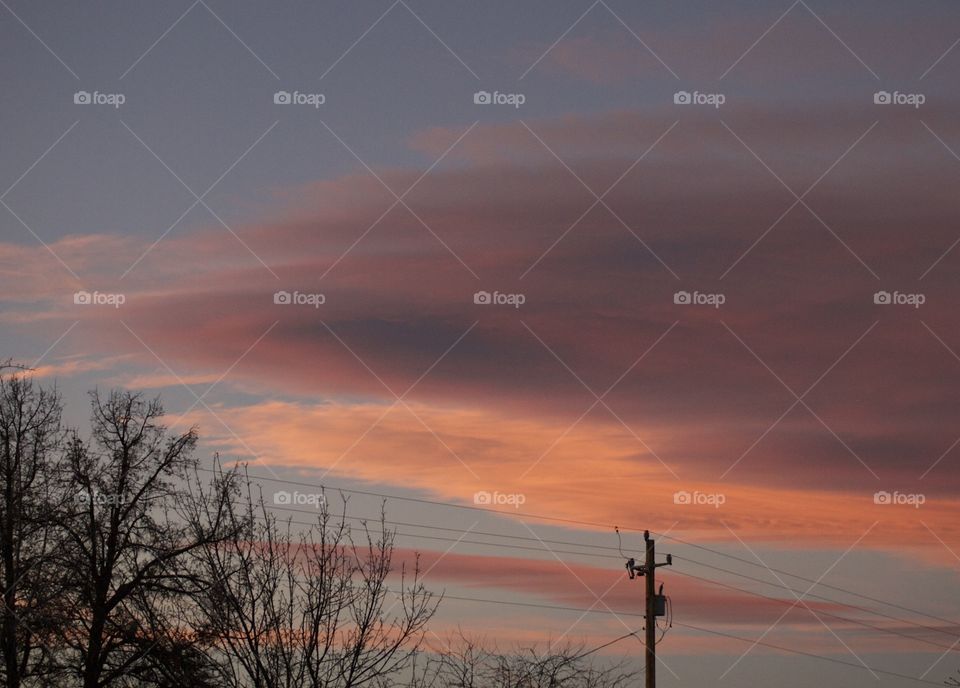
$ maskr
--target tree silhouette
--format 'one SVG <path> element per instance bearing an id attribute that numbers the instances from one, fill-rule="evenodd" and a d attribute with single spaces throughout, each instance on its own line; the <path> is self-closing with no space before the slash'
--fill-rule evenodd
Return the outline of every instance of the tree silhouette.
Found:
<path id="1" fill-rule="evenodd" d="M 211 648 L 222 648 L 224 670 L 221 685 L 279 688 L 376 685 L 406 668 L 417 651 L 426 625 L 433 615 L 438 603 L 420 582 L 417 563 L 411 571 L 401 566 L 395 590 L 387 585 L 393 561 L 393 533 L 386 528 L 383 513 L 376 532 L 363 525 L 358 537 L 345 523 L 346 499 L 338 519 L 323 500 L 315 525 L 293 532 L 291 521 L 281 521 L 265 507 L 261 497 L 249 499 L 229 515 L 240 536 L 204 549 L 202 566 L 211 584 L 200 598 L 200 615 L 193 624 L 211 641 Z"/>
<path id="2" fill-rule="evenodd" d="M 81 676 L 84 688 L 124 684 L 129 676 L 138 672 L 140 686 L 149 678 L 144 667 L 154 666 L 160 675 L 171 668 L 159 660 L 183 642 L 180 613 L 201 582 L 185 568 L 191 553 L 234 536 L 226 517 L 232 497 L 230 479 L 221 480 L 205 499 L 215 506 L 197 509 L 197 493 L 188 488 L 197 481 L 193 451 L 198 438 L 195 429 L 171 436 L 159 421 L 164 415 L 159 400 L 146 400 L 139 394 L 118 390 L 104 397 L 92 392 L 92 434 L 86 442 L 74 432 L 65 451 L 68 470 L 66 490 L 73 490 L 74 507 L 61 521 L 70 544 L 60 556 L 65 569 L 78 573 L 73 591 L 76 603 L 75 630 L 62 639 L 73 652 L 70 661 L 74 674 Z"/>
<path id="3" fill-rule="evenodd" d="M 56 527 L 56 516 L 62 497 L 57 489 L 58 452 L 63 438 L 61 427 L 62 406 L 57 391 L 41 389 L 18 368 L 7 363 L 0 365 L 0 580 L 3 586 L 2 607 L 0 611 L 0 640 L 3 681 L 10 688 L 29 682 L 54 682 L 56 668 L 50 649 L 55 632 L 61 625 L 63 616 L 63 574 L 52 558 L 62 542 L 63 533 Z"/>
<path id="4" fill-rule="evenodd" d="M 542 653 L 529 647 L 503 653 L 462 636 L 438 650 L 425 648 L 424 635 L 442 599 L 423 586 L 418 559 L 398 566 L 394 560 L 394 532 L 386 526 L 385 503 L 376 521 L 348 527 L 348 501 L 340 496 L 335 511 L 321 494 L 315 523 L 305 525 L 278 518 L 240 466 L 226 470 L 216 456 L 212 478 L 202 479 L 194 455 L 199 436 L 194 428 L 175 434 L 167 430 L 161 402 L 131 391 L 92 392 L 89 436 L 62 426 L 63 407 L 59 394 L 32 381 L 28 370 L 0 362 L 0 582 L 4 586 L 0 614 L 0 676 L 8 688 L 32 687 L 53 688 L 340 688 L 405 686 L 412 688 L 620 688 L 633 676 L 621 666 L 595 668 L 576 647 Z"/>

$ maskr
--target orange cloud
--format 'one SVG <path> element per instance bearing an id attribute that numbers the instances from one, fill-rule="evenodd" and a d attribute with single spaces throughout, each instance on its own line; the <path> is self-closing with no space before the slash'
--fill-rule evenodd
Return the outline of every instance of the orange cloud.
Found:
<path id="1" fill-rule="evenodd" d="M 813 540 L 846 548 L 882 521 L 860 545 L 865 548 L 881 547 L 893 537 L 932 542 L 924 522 L 948 542 L 960 539 L 959 501 L 927 496 L 921 510 L 907 505 L 875 504 L 873 491 L 847 492 L 753 486 L 727 481 L 676 478 L 645 446 L 663 446 L 671 441 L 669 428 L 636 427 L 635 435 L 616 423 L 588 416 L 576 426 L 532 418 L 518 418 L 486 408 L 440 408 L 419 403 L 396 405 L 333 402 L 316 405 L 271 401 L 251 406 L 215 409 L 218 416 L 243 440 L 242 444 L 206 415 L 195 411 L 189 420 L 203 425 L 204 434 L 215 446 L 226 447 L 235 455 L 247 455 L 250 448 L 263 463 L 305 469 L 305 481 L 328 475 L 417 489 L 441 500 L 472 504 L 477 491 L 523 496 L 523 504 L 513 512 L 508 497 L 497 509 L 507 516 L 529 513 L 566 519 L 624 525 L 655 523 L 698 538 L 734 541 L 724 524 L 748 541 L 763 540 L 809 545 Z"/>

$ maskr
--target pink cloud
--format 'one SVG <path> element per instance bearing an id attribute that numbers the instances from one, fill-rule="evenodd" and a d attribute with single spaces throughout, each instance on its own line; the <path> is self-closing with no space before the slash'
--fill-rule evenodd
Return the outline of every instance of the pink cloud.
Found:
<path id="1" fill-rule="evenodd" d="M 771 508 L 784 532 L 809 533 L 836 519 L 855 531 L 873 518 L 872 506 L 844 500 L 885 488 L 926 492 L 944 524 L 960 474 L 951 455 L 944 458 L 926 483 L 918 477 L 955 441 L 957 364 L 911 310 L 878 310 L 871 301 L 877 286 L 911 285 L 917 277 L 881 268 L 892 246 L 924 267 L 955 240 L 950 199 L 928 195 L 929 179 L 960 170 L 945 152 L 909 178 L 875 166 L 879 153 L 869 137 L 829 175 L 807 202 L 885 279 L 880 285 L 808 211 L 798 207 L 723 280 L 718 277 L 792 202 L 790 194 L 718 122 L 695 137 L 671 134 L 608 197 L 609 206 L 682 277 L 676 280 L 607 210 L 595 207 L 523 280 L 520 276 L 593 202 L 591 194 L 519 124 L 479 127 L 464 140 L 466 154 L 435 169 L 411 194 L 408 202 L 450 250 L 404 208 L 395 208 L 344 257 L 344 253 L 393 202 L 373 178 L 355 174 L 310 185 L 292 194 L 290 215 L 235 228 L 281 279 L 277 279 L 220 227 L 165 238 L 122 280 L 104 281 L 103 289 L 122 287 L 128 300 L 122 309 L 77 309 L 58 281 L 37 279 L 22 293 L 12 272 L 5 275 L 7 291 L 53 303 L 34 318 L 80 320 L 76 333 L 90 354 L 140 357 L 152 375 L 159 363 L 137 337 L 185 380 L 209 380 L 231 371 L 221 390 L 233 384 L 271 399 L 278 394 L 333 400 L 327 408 L 299 404 L 284 411 L 323 421 L 330 434 L 319 437 L 277 416 L 279 401 L 222 410 L 283 462 L 309 446 L 323 445 L 317 465 L 329 465 L 369 418 L 417 381 L 408 400 L 453 448 L 497 476 L 517 476 L 596 401 L 592 393 L 616 386 L 547 457 L 552 463 L 568 451 L 572 474 L 588 476 L 557 499 L 549 496 L 549 478 L 535 470 L 545 506 L 566 513 L 596 473 L 606 481 L 659 476 L 664 482 L 651 485 L 663 500 L 678 487 L 720 490 L 741 498 L 730 521 L 752 529 Z M 660 113 L 619 112 L 528 122 L 587 180 L 617 178 L 670 121 Z M 818 136 L 801 116 L 793 133 L 811 144 L 802 160 L 771 156 L 770 162 L 790 180 L 815 180 L 865 128 L 856 115 L 838 111 Z M 921 317 L 945 343 L 960 343 L 952 315 L 950 271 L 960 254 L 948 255 L 923 284 L 929 298 Z M 102 269 L 98 255 L 136 260 L 150 244 L 99 237 L 51 245 L 92 280 Z M 387 421 L 383 454 L 393 441 L 431 451 L 470 478 L 430 432 L 410 417 Z M 766 157 L 784 135 L 754 108 L 732 109 L 729 121 Z M 679 288 L 724 291 L 725 309 L 677 309 L 671 296 Z M 478 287 L 526 294 L 523 310 L 477 307 L 472 301 Z M 326 294 L 323 309 L 275 306 L 272 294 L 279 288 Z M 423 486 L 462 497 L 473 492 L 469 479 L 442 471 Z M 50 267 L 46 250 L 7 246 L 8 262 Z M 474 158 L 500 141 L 525 141 L 516 160 Z M 938 149 L 939 144 L 921 128 L 875 132 Z M 383 170 L 389 184 L 401 189 L 418 178 L 417 170 Z M 441 144 L 447 134 L 434 130 L 413 141 L 427 151 Z M 590 508 L 606 522 L 617 509 L 594 495 Z M 903 237 L 903 207 L 913 208 L 916 236 Z M 784 385 L 800 393 L 830 370 L 801 406 Z M 929 115 L 950 141 L 957 135 L 934 108 Z M 877 319 L 881 323 L 849 356 L 837 360 Z M 634 362 L 677 320 L 676 328 L 632 369 Z M 820 506 L 823 522 L 800 506 L 782 507 L 786 501 Z M 682 478 L 679 487 L 653 456 L 654 452 Z M 573 455 L 589 448 L 592 462 L 573 464 Z M 490 425 L 510 430 L 505 438 L 489 439 Z M 269 434 L 270 423 L 287 428 L 286 440 Z M 899 128 L 909 115 L 898 112 L 889 122 Z M 450 251 L 478 272 L 475 279 Z M 690 525 L 710 527 L 706 514 Z"/>

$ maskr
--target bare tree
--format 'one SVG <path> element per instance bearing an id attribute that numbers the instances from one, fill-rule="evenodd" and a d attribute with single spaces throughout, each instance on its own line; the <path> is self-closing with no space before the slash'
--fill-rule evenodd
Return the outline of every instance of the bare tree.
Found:
<path id="1" fill-rule="evenodd" d="M 217 459 L 213 479 L 201 480 L 193 454 L 198 439 L 194 429 L 172 435 L 162 423 L 163 406 L 132 392 L 92 393 L 92 427 L 89 439 L 61 430 L 61 402 L 55 390 L 43 389 L 21 370 L 11 373 L 0 363 L 0 582 L 4 586 L 0 614 L 0 673 L 7 687 L 160 688 L 391 688 L 622 688 L 635 677 L 623 664 L 594 665 L 582 648 L 543 651 L 522 647 L 505 654 L 463 637 L 439 654 L 425 651 L 423 635 L 441 600 L 422 584 L 418 558 L 410 566 L 394 564 L 394 531 L 388 529 L 382 507 L 379 521 L 353 530 L 347 525 L 347 499 L 334 514 L 321 494 L 315 523 L 306 524 L 279 519 L 240 471 L 223 469 Z"/>
<path id="2" fill-rule="evenodd" d="M 567 645 L 557 648 L 551 646 L 545 651 L 532 647 L 518 647 L 504 653 L 493 645 L 471 638 L 460 632 L 449 640 L 429 664 L 429 669 L 411 681 L 411 688 L 624 688 L 635 684 L 639 672 L 624 661 L 614 661 L 603 664 L 591 660 L 594 650 L 586 650 L 581 646 Z"/>
<path id="3" fill-rule="evenodd" d="M 71 545 L 63 551 L 62 565 L 74 575 L 75 612 L 70 629 L 63 636 L 63 644 L 72 651 L 70 667 L 85 688 L 102 688 L 106 686 L 177 685 L 177 661 L 186 665 L 192 676 L 200 676 L 203 657 L 190 651 L 194 643 L 191 630 L 182 624 L 182 609 L 197 590 L 198 580 L 187 568 L 189 554 L 231 536 L 226 517 L 233 494 L 229 476 L 212 487 L 208 493 L 197 495 L 189 486 L 197 483 L 193 451 L 198 438 L 194 429 L 171 436 L 160 422 L 164 411 L 158 400 L 146 400 L 139 394 L 115 391 L 105 398 L 92 393 L 92 438 L 87 442 L 74 434 L 66 451 L 70 482 L 63 488 L 74 497 L 74 508 L 63 523 Z"/>
<path id="4" fill-rule="evenodd" d="M 243 528 L 242 536 L 203 549 L 210 586 L 200 605 L 201 615 L 194 624 L 220 653 L 223 685 L 233 688 L 350 688 L 367 685 L 380 686 L 409 667 L 421 644 L 424 628 L 436 610 L 437 600 L 420 583 L 418 563 L 409 572 L 402 566 L 391 590 L 394 533 L 384 527 L 382 513 L 379 532 L 363 527 L 359 543 L 345 522 L 346 499 L 339 517 L 333 515 L 323 499 L 316 524 L 295 531 L 290 521 L 281 521 L 248 491 L 247 503 L 231 511 L 234 524 Z"/>
<path id="5" fill-rule="evenodd" d="M 61 425 L 62 404 L 56 391 L 42 388 L 31 379 L 27 370 L 0 363 L 0 580 L 3 586 L 2 607 L 0 611 L 0 648 L 2 652 L 2 672 L 5 685 L 11 688 L 22 685 L 52 682 L 56 668 L 52 663 L 51 640 L 61 617 L 62 571 L 57 568 L 52 556 L 59 544 L 53 516 L 57 509 L 56 479 L 58 451 L 62 436 Z"/>

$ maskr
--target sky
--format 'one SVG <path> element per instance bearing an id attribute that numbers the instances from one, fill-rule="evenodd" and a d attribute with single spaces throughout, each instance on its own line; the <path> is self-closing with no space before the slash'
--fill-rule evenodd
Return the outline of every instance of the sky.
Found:
<path id="1" fill-rule="evenodd" d="M 243 1 L 42 3 L 5 0 L 0 8 L 0 354 L 31 366 L 65 395 L 70 423 L 84 425 L 90 388 L 127 387 L 162 396 L 173 428 L 199 427 L 201 463 L 248 461 L 271 502 L 281 490 L 294 494 L 281 514 L 310 517 L 309 493 L 349 490 L 351 515 L 374 517 L 385 494 L 402 561 L 420 552 L 429 588 L 448 593 L 428 641 L 439 647 L 457 626 L 504 642 L 602 644 L 642 625 L 642 584 L 626 579 L 622 555 L 640 555 L 646 528 L 675 562 L 657 573 L 672 601 L 674 624 L 659 645 L 661 685 L 806 686 L 813 680 L 850 686 L 939 684 L 958 667 L 960 537 L 960 348 L 958 186 L 960 179 L 960 12 L 953 2 L 700 2 L 400 0 L 278 4 Z M 603 653 L 642 664 L 642 646 L 629 637 Z"/>

